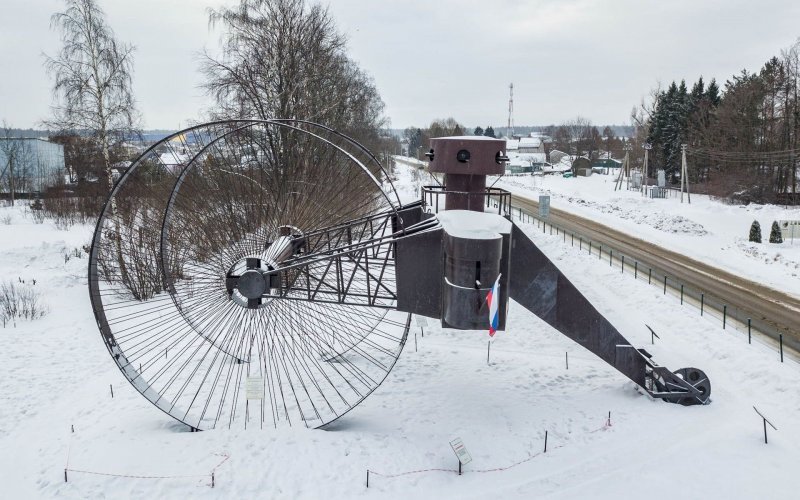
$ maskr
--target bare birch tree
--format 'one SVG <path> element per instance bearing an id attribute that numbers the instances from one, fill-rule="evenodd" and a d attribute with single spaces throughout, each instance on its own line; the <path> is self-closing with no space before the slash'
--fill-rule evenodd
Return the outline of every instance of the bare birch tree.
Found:
<path id="1" fill-rule="evenodd" d="M 65 0 L 66 11 L 55 13 L 51 19 L 51 28 L 59 31 L 63 45 L 57 56 L 53 57 L 46 56 L 45 66 L 49 74 L 54 78 L 53 91 L 55 103 L 52 107 L 53 117 L 44 123 L 55 130 L 90 134 L 97 143 L 102 159 L 109 190 L 113 187 L 112 164 L 112 147 L 134 132 L 138 117 L 132 90 L 133 46 L 118 42 L 113 31 L 106 22 L 105 15 L 95 0 Z"/>

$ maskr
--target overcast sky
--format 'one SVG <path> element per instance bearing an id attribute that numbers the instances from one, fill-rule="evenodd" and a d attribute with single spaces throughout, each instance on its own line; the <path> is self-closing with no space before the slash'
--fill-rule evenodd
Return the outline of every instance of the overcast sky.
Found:
<path id="1" fill-rule="evenodd" d="M 479 0 L 331 0 L 328 4 L 339 28 L 348 37 L 350 54 L 377 82 L 393 127 L 426 126 L 434 118 L 451 116 L 469 126 L 506 125 L 509 83 L 514 82 L 515 124 L 559 124 L 579 114 L 598 124 L 628 124 L 631 107 L 661 81 L 716 77 L 721 83 L 743 68 L 753 71 L 800 37 L 800 0 Z M 209 101 L 198 88 L 197 52 L 218 47 L 218 35 L 208 31 L 206 7 L 232 3 L 225 0 L 99 0 L 118 39 L 136 45 L 134 91 L 147 128 L 176 128 L 201 116 Z M 55 54 L 59 47 L 58 35 L 49 29 L 50 14 L 63 8 L 62 0 L 2 0 L 0 7 L 0 118 L 17 127 L 33 127 L 49 113 L 51 83 L 44 71 L 42 53 Z"/>

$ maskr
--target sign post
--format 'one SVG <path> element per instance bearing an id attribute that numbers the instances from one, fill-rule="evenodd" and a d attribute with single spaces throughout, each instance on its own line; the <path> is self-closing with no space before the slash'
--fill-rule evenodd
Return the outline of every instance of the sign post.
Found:
<path id="1" fill-rule="evenodd" d="M 466 464 L 471 462 L 472 460 L 471 456 L 465 447 L 461 438 L 457 438 L 449 442 L 459 461 L 459 465 L 458 474 L 461 475 L 462 473 L 462 465 L 466 465 Z"/>
<path id="2" fill-rule="evenodd" d="M 259 376 L 248 376 L 246 379 L 246 400 L 262 400 L 264 393 L 264 378 Z"/>
<path id="3" fill-rule="evenodd" d="M 416 322 L 421 331 L 421 335 L 424 339 L 424 327 L 428 326 L 426 317 L 417 315 L 416 318 Z"/>
<path id="4" fill-rule="evenodd" d="M 550 195 L 539 195 L 539 217 L 545 218 L 549 216 L 550 210 Z"/>

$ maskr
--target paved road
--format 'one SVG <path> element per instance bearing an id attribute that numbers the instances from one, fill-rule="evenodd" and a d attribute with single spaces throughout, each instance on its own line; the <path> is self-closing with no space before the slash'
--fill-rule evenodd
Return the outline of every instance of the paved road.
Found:
<path id="1" fill-rule="evenodd" d="M 737 307 L 755 321 L 760 320 L 784 333 L 784 344 L 795 350 L 800 349 L 800 298 L 793 296 L 704 263 L 619 231 L 597 222 L 551 207 L 548 222 L 560 227 L 568 232 L 611 248 L 644 265 L 659 270 L 659 275 L 667 274 L 681 283 L 714 296 L 730 307 Z M 512 205 L 532 214 L 538 214 L 538 202 L 518 195 L 512 194 Z M 764 328 L 766 334 L 778 338 L 772 328 Z"/>

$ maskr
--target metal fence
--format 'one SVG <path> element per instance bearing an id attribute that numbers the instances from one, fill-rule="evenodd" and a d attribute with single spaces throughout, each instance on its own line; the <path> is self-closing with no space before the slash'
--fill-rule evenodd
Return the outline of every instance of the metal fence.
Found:
<path id="1" fill-rule="evenodd" d="M 545 219 L 512 204 L 510 210 L 506 214 L 521 222 L 533 224 L 545 234 L 561 237 L 563 242 L 592 257 L 607 263 L 635 279 L 657 288 L 661 293 L 675 298 L 681 306 L 686 306 L 688 312 L 694 310 L 699 316 L 712 318 L 720 324 L 722 330 L 743 335 L 751 344 L 755 343 L 776 351 L 781 362 L 788 360 L 796 363 L 800 361 L 800 342 L 791 332 L 779 330 L 762 315 L 749 313 L 702 290 L 691 287 L 652 263 L 634 259 L 612 247 L 587 238 L 579 234 L 567 231 Z"/>

